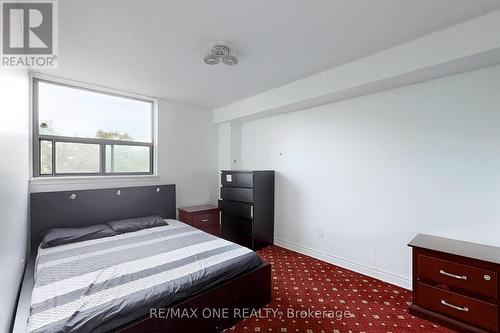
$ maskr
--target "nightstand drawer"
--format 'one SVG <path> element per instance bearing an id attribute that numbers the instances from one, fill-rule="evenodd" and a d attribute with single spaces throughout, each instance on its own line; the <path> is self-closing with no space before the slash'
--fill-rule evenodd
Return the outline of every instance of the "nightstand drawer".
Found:
<path id="1" fill-rule="evenodd" d="M 207 227 L 218 226 L 219 224 L 219 214 L 217 213 L 204 213 L 200 214 L 194 214 L 192 218 L 192 225 L 196 227 Z"/>
<path id="2" fill-rule="evenodd" d="M 418 288 L 419 292 L 418 299 L 418 304 L 423 307 L 436 312 L 479 327 L 496 332 L 498 328 L 498 308 L 496 305 L 473 298 L 461 295 L 453 292 L 447 291 L 418 282 Z"/>
<path id="3" fill-rule="evenodd" d="M 472 266 L 465 265 L 445 260 L 424 255 L 418 255 L 418 278 L 429 280 L 466 291 L 496 299 L 497 297 L 497 276 L 496 272 L 491 271 Z"/>
<path id="4" fill-rule="evenodd" d="M 219 210 L 217 207 L 209 205 L 201 205 L 199 206 L 195 206 L 189 207 L 179 208 L 179 220 L 192 226 L 218 236 L 220 235 Z"/>
<path id="5" fill-rule="evenodd" d="M 221 235 L 221 233 L 220 226 L 208 226 L 204 227 L 200 227 L 199 229 L 205 232 L 209 233 L 218 237 L 222 236 Z"/>

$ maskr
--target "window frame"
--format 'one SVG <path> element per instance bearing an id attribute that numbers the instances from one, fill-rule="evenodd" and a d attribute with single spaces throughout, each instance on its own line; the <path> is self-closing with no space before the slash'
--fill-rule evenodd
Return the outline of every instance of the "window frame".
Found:
<path id="1" fill-rule="evenodd" d="M 93 178 L 116 177 L 157 176 L 157 139 L 158 99 L 129 93 L 77 82 L 67 80 L 47 78 L 39 75 L 31 75 L 32 138 L 32 175 L 34 179 L 39 179 L 43 178 L 48 179 L 86 177 Z M 151 103 L 151 126 L 152 142 L 144 142 L 90 138 L 85 138 L 39 134 L 38 85 L 39 82 L 46 82 L 50 84 L 63 86 L 103 94 L 125 98 Z M 56 142 L 78 143 L 87 144 L 98 144 L 100 149 L 99 158 L 99 172 L 69 173 L 56 173 Z M 106 145 L 138 146 L 149 148 L 149 172 L 106 172 Z M 52 143 L 52 174 L 41 174 L 41 164 L 40 147 L 42 141 L 48 141 Z"/>

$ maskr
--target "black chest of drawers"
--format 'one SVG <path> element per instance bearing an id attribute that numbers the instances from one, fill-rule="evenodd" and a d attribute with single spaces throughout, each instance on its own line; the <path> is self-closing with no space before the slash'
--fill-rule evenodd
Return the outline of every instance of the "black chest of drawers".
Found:
<path id="1" fill-rule="evenodd" d="M 221 188 L 219 206 L 221 213 L 221 225 L 222 237 L 229 240 L 252 249 L 257 250 L 273 244 L 274 224 L 274 183 L 275 175 L 274 171 L 231 171 L 227 170 L 221 172 Z"/>

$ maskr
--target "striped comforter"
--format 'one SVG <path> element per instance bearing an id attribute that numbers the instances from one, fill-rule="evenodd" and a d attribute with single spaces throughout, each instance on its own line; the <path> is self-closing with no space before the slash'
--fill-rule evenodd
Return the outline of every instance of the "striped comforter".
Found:
<path id="1" fill-rule="evenodd" d="M 253 251 L 196 229 L 175 220 L 168 220 L 169 225 L 122 234 L 110 237 L 62 245 L 44 249 L 39 248 L 35 270 L 35 281 L 31 303 L 31 312 L 27 328 L 27 332 L 105 332 L 148 314 L 150 308 L 168 306 L 210 286 L 233 277 L 259 265 L 262 261 Z"/>

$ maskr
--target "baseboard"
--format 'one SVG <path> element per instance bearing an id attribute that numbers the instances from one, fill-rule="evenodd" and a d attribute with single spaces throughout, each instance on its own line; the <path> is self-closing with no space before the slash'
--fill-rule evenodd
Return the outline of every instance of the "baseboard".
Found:
<path id="1" fill-rule="evenodd" d="M 383 281 L 406 289 L 411 290 L 411 282 L 409 279 L 390 273 L 377 270 L 373 268 L 344 259 L 339 257 L 333 256 L 327 253 L 288 241 L 275 237 L 274 240 L 274 244 L 281 247 L 327 262 L 346 269 L 378 279 Z"/>

